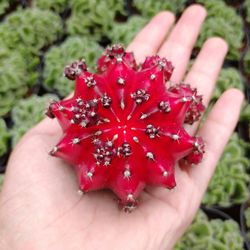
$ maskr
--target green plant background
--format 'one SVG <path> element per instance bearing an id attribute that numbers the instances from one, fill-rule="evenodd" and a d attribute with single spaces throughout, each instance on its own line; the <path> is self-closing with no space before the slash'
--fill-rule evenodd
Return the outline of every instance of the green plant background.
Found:
<path id="1" fill-rule="evenodd" d="M 95 63 L 106 45 L 119 42 L 127 46 L 140 29 L 159 11 L 168 10 L 179 16 L 190 1 L 184 0 L 130 0 L 128 5 L 125 0 L 52 0 L 31 0 L 27 1 L 9 0 L 1 0 L 0 5 L 0 148 L 0 158 L 6 158 L 9 152 L 18 142 L 24 134 L 44 117 L 44 109 L 51 100 L 65 97 L 73 90 L 74 84 L 63 77 L 64 66 L 70 63 L 75 59 L 85 58 L 91 70 L 95 71 Z M 212 36 L 219 36 L 225 39 L 229 45 L 229 52 L 224 66 L 218 78 L 218 82 L 208 109 L 209 111 L 221 94 L 227 89 L 233 87 L 245 90 L 244 83 L 250 79 L 250 49 L 244 54 L 246 39 L 244 30 L 250 26 L 250 0 L 246 0 L 239 6 L 232 0 L 196 0 L 195 2 L 202 4 L 206 7 L 208 14 L 193 52 L 193 60 L 195 58 L 205 40 Z M 249 199 L 248 185 L 250 180 L 249 145 L 236 130 L 227 145 L 204 197 L 203 204 L 209 207 L 217 206 L 225 208 L 244 203 Z M 201 210 L 188 231 L 176 246 L 176 250 L 188 249 L 197 250 L 210 250 L 243 249 L 243 239 L 240 233 L 238 224 L 232 220 L 209 220 Z M 242 110 L 240 119 L 242 124 L 250 124 L 250 105 L 246 102 Z M 250 229 L 250 209 L 245 212 L 246 224 Z M 239 71 L 239 61 L 243 57 L 243 71 Z M 0 174 L 0 188 L 3 181 L 4 174 Z"/>
<path id="2" fill-rule="evenodd" d="M 209 220 L 205 213 L 201 209 L 197 214 L 192 224 L 182 238 L 177 244 L 173 250 L 185 250 L 189 249 L 196 250 L 242 250 L 244 242 L 241 234 L 239 226 L 234 220 L 230 219 L 225 220 L 219 219 L 215 219 Z"/>

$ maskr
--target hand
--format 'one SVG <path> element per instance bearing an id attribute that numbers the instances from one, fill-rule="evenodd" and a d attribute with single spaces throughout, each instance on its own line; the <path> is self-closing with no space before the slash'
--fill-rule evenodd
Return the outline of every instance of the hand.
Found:
<path id="1" fill-rule="evenodd" d="M 71 167 L 59 159 L 50 157 L 47 153 L 59 139 L 61 131 L 57 122 L 46 119 L 28 132 L 13 152 L 9 161 L 5 181 L 0 200 L 0 249 L 10 250 L 30 250 L 58 249 L 62 250 L 99 249 L 131 250 L 136 249 L 163 250 L 172 249 L 179 237 L 184 233 L 198 209 L 203 195 L 216 166 L 218 160 L 236 124 L 244 94 L 235 89 L 230 89 L 222 95 L 210 113 L 204 125 L 197 132 L 206 142 L 206 151 L 203 162 L 198 166 L 182 168 L 176 165 L 176 188 L 170 191 L 159 187 L 147 187 L 140 197 L 141 203 L 138 208 L 129 214 L 117 209 L 117 204 L 114 200 L 114 194 L 108 191 L 92 192 L 80 197 L 77 192 L 78 186 L 75 174 Z M 136 59 L 140 62 L 148 55 L 157 53 L 171 60 L 175 68 L 172 78 L 172 82 L 179 82 L 183 79 L 186 83 L 192 83 L 204 97 L 204 103 L 208 103 L 227 50 L 227 44 L 220 38 L 211 38 L 205 42 L 190 71 L 185 75 L 191 52 L 206 14 L 204 8 L 194 4 L 185 11 L 166 39 L 165 38 L 174 22 L 174 15 L 169 12 L 163 12 L 154 17 L 151 21 L 136 37 L 126 50 L 135 52 Z M 187 127 L 191 134 L 196 134 L 197 125 Z"/>

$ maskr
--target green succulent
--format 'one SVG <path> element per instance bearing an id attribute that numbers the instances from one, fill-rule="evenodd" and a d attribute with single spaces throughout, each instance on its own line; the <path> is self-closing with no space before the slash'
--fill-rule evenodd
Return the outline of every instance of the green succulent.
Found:
<path id="1" fill-rule="evenodd" d="M 246 10 L 246 20 L 249 24 L 250 22 L 250 0 L 245 0 L 244 2 L 244 6 Z"/>
<path id="2" fill-rule="evenodd" d="M 185 7 L 186 0 L 174 0 L 176 1 L 168 0 L 161 1 L 149 0 L 133 0 L 133 4 L 136 8 L 142 15 L 144 17 L 150 18 L 155 15 L 159 12 L 165 10 L 171 11 L 175 13 L 178 13 L 182 11 Z"/>
<path id="3" fill-rule="evenodd" d="M 98 40 L 105 34 L 107 34 L 111 28 L 115 18 L 118 13 L 126 14 L 124 8 L 124 0 L 109 0 L 105 1 L 99 0 L 71 0 L 70 3 L 72 9 L 72 13 L 71 17 L 67 20 L 67 30 L 70 35 L 87 35 L 87 36 L 91 35 L 93 39 Z"/>
<path id="4" fill-rule="evenodd" d="M 244 214 L 246 227 L 247 229 L 247 234 L 249 241 L 250 239 L 250 207 L 249 207 L 245 210 Z"/>
<path id="5" fill-rule="evenodd" d="M 242 46 L 242 42 L 244 34 L 243 27 L 243 23 L 242 19 L 236 12 L 233 8 L 227 5 L 222 1 L 212 0 L 206 1 L 208 0 L 197 0 L 197 2 L 202 4 L 206 7 L 208 15 L 202 27 L 201 33 L 196 45 L 197 47 L 201 48 L 202 44 L 210 37 L 217 36 L 224 38 L 227 42 L 229 46 L 229 50 L 227 58 L 231 60 L 238 60 L 240 55 L 240 49 Z"/>
<path id="6" fill-rule="evenodd" d="M 79 37 L 70 37 L 63 43 L 59 46 L 52 47 L 45 56 L 44 82 L 45 88 L 51 91 L 56 90 L 61 96 L 65 96 L 71 92 L 74 88 L 74 84 L 63 76 L 64 67 L 69 64 L 73 61 L 80 58 L 85 58 L 86 62 L 92 71 L 95 65 L 98 58 L 102 54 L 102 49 L 96 42 L 91 40 L 84 37 L 83 38 Z"/>
<path id="7" fill-rule="evenodd" d="M 250 227 L 250 207 L 248 207 L 245 211 L 245 215 L 246 225 L 249 229 Z"/>
<path id="8" fill-rule="evenodd" d="M 107 35 L 110 39 L 111 39 L 112 43 L 121 43 L 127 46 L 132 40 L 135 36 L 140 30 L 147 22 L 147 19 L 144 18 L 140 16 L 135 15 L 135 16 L 130 17 L 127 22 L 123 23 L 121 23 L 115 22 L 111 29 Z"/>
<path id="9" fill-rule="evenodd" d="M 240 121 L 246 122 L 250 123 L 250 104 L 246 102 L 245 101 L 241 110 L 240 117 Z"/>
<path id="10" fill-rule="evenodd" d="M 69 5 L 69 1 L 67 0 L 52 0 L 54 1 L 48 0 L 33 0 L 33 2 L 32 2 L 34 6 L 40 9 L 46 10 L 50 10 L 55 12 L 58 13 L 62 13 Z"/>
<path id="11" fill-rule="evenodd" d="M 3 78 L 4 85 L 0 87 L 1 103 L 3 102 L 5 107 L 0 107 L 0 115 L 8 112 L 15 101 L 27 93 L 28 88 L 27 87 L 35 84 L 38 78 L 37 67 L 40 61 L 39 58 L 39 50 L 49 45 L 59 37 L 63 31 L 60 17 L 54 13 L 50 11 L 33 8 L 20 9 L 7 16 L 5 20 L 0 25 L 0 36 L 1 38 L 0 45 L 3 51 L 5 47 L 12 51 L 13 56 L 10 58 L 17 57 L 17 62 L 10 63 L 4 62 L 4 66 L 0 69 L 6 72 L 1 78 Z M 1 87 L 8 87 L 5 91 L 1 91 Z M 11 83 L 12 79 L 15 84 Z M 1 110 L 5 109 L 5 111 Z"/>
<path id="12" fill-rule="evenodd" d="M 208 220 L 207 216 L 200 210 L 197 215 L 194 221 L 187 231 L 177 244 L 173 250 L 188 250 L 186 249 L 198 250 L 243 250 L 244 241 L 242 236 L 238 225 L 235 221 L 230 219 L 226 220 L 216 219 Z"/>
<path id="13" fill-rule="evenodd" d="M 2 188 L 2 187 L 4 180 L 4 175 L 2 174 L 0 174 L 0 193 Z"/>
<path id="14" fill-rule="evenodd" d="M 10 5 L 9 0 L 1 0 L 0 5 L 0 15 L 3 15 L 5 13 L 6 9 L 8 9 Z"/>
<path id="15" fill-rule="evenodd" d="M 250 73 L 250 48 L 249 48 L 246 53 L 243 59 L 244 70 L 249 77 Z"/>
<path id="16" fill-rule="evenodd" d="M 8 144 L 9 138 L 10 136 L 8 131 L 7 128 L 6 124 L 4 120 L 0 118 L 0 157 L 4 155 L 7 151 L 8 149 Z"/>
<path id="17" fill-rule="evenodd" d="M 244 86 L 241 77 L 240 72 L 234 68 L 230 67 L 228 68 L 224 68 L 222 69 L 218 78 L 215 90 L 213 94 L 213 99 L 215 99 L 215 100 L 219 98 L 223 92 L 230 88 L 237 88 L 241 90 L 243 90 Z"/>
<path id="18" fill-rule="evenodd" d="M 52 100 L 56 100 L 59 98 L 55 95 L 47 94 L 45 95 L 40 97 L 40 96 L 33 95 L 26 99 L 20 100 L 15 106 L 12 110 L 12 114 L 13 126 L 11 130 L 12 140 L 12 146 L 14 147 L 23 135 L 31 128 L 45 117 L 44 112 L 48 103 Z"/>
<path id="19" fill-rule="evenodd" d="M 39 50 L 49 45 L 55 41 L 61 35 L 63 30 L 61 21 L 60 17 L 56 14 L 48 10 L 40 10 L 36 8 L 28 8 L 26 9 L 20 9 L 7 16 L 3 23 L 0 24 L 0 31 L 1 43 L 7 47 L 14 50 L 18 50 L 20 48 L 24 50 L 28 53 L 37 54 Z"/>
<path id="20" fill-rule="evenodd" d="M 2 116 L 9 112 L 16 102 L 18 100 L 27 94 L 28 90 L 31 88 L 34 83 L 34 79 L 37 75 L 37 73 L 30 72 L 27 68 L 26 59 L 22 55 L 22 54 L 17 51 L 12 51 L 1 46 L 0 51 L 0 116 Z"/>
<path id="21" fill-rule="evenodd" d="M 248 146 L 245 142 L 238 137 L 237 133 L 234 133 L 226 147 L 222 156 L 217 166 L 214 176 L 213 176 L 203 200 L 203 203 L 210 206 L 213 205 L 217 205 L 225 207 L 230 206 L 233 204 L 239 204 L 245 201 L 249 197 L 248 185 L 250 178 L 247 172 L 250 166 L 250 162 L 246 155 L 246 150 Z"/>

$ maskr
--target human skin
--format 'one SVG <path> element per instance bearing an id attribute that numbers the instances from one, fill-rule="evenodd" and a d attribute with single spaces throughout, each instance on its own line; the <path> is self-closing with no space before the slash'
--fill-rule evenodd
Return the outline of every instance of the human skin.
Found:
<path id="1" fill-rule="evenodd" d="M 198 125 L 189 126 L 185 127 L 191 135 L 197 134 L 203 137 L 206 144 L 206 151 L 202 163 L 196 166 L 176 165 L 176 188 L 169 190 L 159 187 L 148 187 L 141 193 L 139 206 L 131 213 L 126 213 L 118 209 L 114 194 L 107 190 L 92 192 L 79 196 L 76 176 L 72 167 L 59 159 L 50 157 L 48 153 L 61 136 L 61 130 L 56 120 L 45 119 L 26 134 L 13 152 L 8 163 L 5 181 L 0 197 L 0 250 L 83 250 L 93 250 L 97 249 L 108 250 L 170 250 L 188 227 L 199 207 L 201 200 L 221 154 L 237 122 L 244 95 L 237 89 L 229 89 L 221 96 L 208 116 L 204 124 L 197 131 Z M 137 61 L 141 62 L 145 57 L 156 53 L 172 61 L 175 68 L 171 81 L 176 82 L 184 81 L 197 88 L 199 93 L 203 94 L 205 106 L 209 101 L 227 50 L 227 45 L 225 41 L 216 37 L 208 39 L 204 44 L 190 71 L 186 72 L 191 52 L 196 40 L 206 15 L 204 8 L 198 5 L 193 5 L 186 9 L 178 22 L 174 25 L 175 18 L 171 12 L 162 12 L 157 15 L 144 27 L 127 48 L 128 51 L 134 51 Z"/>

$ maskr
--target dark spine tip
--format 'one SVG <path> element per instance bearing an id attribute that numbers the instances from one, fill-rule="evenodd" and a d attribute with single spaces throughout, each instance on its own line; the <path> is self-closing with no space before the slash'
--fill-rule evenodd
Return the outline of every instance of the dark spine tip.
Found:
<path id="1" fill-rule="evenodd" d="M 118 200 L 118 208 L 126 213 L 130 213 L 137 208 L 139 202 L 137 201 L 139 200 L 129 201 L 123 201 L 119 199 Z"/>
<path id="2" fill-rule="evenodd" d="M 75 80 L 82 72 L 87 70 L 87 66 L 85 62 L 86 61 L 82 59 L 80 60 L 75 61 L 69 65 L 65 67 L 64 72 L 64 76 L 70 80 Z"/>
<path id="3" fill-rule="evenodd" d="M 53 112 L 53 104 L 55 103 L 51 103 L 47 109 L 45 113 L 46 116 L 52 119 L 56 117 L 55 116 Z"/>
<path id="4" fill-rule="evenodd" d="M 124 54 L 125 53 L 125 49 L 123 45 L 121 44 L 113 44 L 110 49 L 110 52 L 114 55 Z"/>

